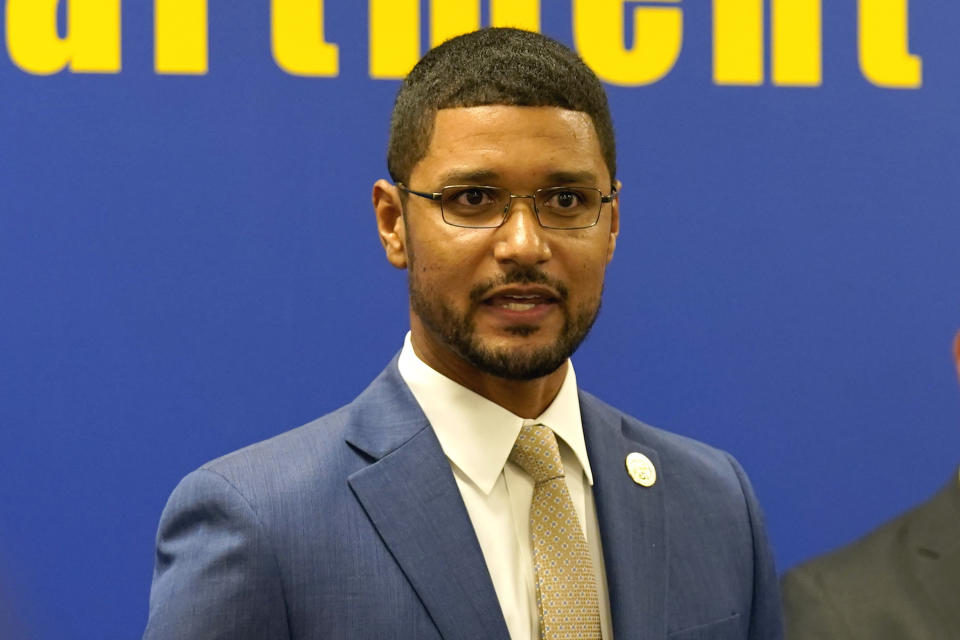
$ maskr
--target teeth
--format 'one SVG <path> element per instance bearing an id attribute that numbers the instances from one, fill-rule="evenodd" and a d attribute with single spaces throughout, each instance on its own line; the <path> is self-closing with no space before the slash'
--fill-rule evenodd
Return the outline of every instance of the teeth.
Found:
<path id="1" fill-rule="evenodd" d="M 530 303 L 505 303 L 500 305 L 501 307 L 509 310 L 520 311 L 524 311 L 532 309 L 537 305 Z"/>

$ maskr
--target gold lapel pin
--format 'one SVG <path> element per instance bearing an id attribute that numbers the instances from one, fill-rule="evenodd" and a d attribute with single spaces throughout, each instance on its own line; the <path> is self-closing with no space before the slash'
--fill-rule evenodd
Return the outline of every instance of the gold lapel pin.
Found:
<path id="1" fill-rule="evenodd" d="M 650 487 L 655 484 L 657 477 L 656 469 L 650 459 L 642 453 L 637 452 L 633 452 L 626 456 L 626 468 L 628 473 L 636 484 L 646 487 Z"/>

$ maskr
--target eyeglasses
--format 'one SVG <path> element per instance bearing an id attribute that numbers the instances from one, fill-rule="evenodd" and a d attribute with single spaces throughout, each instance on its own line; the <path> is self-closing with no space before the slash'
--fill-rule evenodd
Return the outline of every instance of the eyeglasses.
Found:
<path id="1" fill-rule="evenodd" d="M 531 198 L 539 224 L 544 228 L 569 230 L 589 228 L 597 224 L 603 204 L 613 202 L 618 196 L 616 189 L 606 196 L 597 188 L 573 186 L 553 187 L 539 189 L 531 195 L 514 195 L 507 189 L 499 187 L 468 185 L 453 185 L 443 187 L 439 193 L 423 192 L 410 189 L 402 183 L 397 183 L 398 188 L 408 193 L 439 202 L 443 221 L 454 226 L 470 228 L 495 228 L 501 226 L 506 219 L 514 198 Z"/>

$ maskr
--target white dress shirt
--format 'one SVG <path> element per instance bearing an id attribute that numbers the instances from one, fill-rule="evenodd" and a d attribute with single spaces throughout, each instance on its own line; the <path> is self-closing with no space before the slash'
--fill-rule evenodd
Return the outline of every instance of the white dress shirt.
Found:
<path id="1" fill-rule="evenodd" d="M 576 382 L 572 363 L 568 363 L 566 377 L 555 399 L 537 419 L 524 419 L 442 375 L 423 362 L 415 353 L 408 332 L 398 362 L 400 373 L 430 422 L 448 459 L 481 548 L 512 640 L 536 640 L 539 636 L 535 578 L 529 532 L 529 514 L 534 484 L 531 477 L 507 459 L 523 424 L 542 424 L 552 429 L 557 436 L 567 484 L 589 546 L 597 584 L 602 634 L 606 640 L 612 639 L 609 604 L 599 531 L 592 493 L 592 475 L 584 441 Z"/>

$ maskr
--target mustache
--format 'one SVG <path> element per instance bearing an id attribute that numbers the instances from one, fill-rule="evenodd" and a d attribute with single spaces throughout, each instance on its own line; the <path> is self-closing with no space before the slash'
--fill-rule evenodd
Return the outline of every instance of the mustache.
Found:
<path id="1" fill-rule="evenodd" d="M 549 276 L 534 266 L 527 265 L 519 266 L 486 281 L 477 284 L 470 290 L 470 299 L 475 305 L 480 304 L 490 291 L 497 287 L 512 284 L 538 284 L 548 286 L 556 292 L 561 301 L 565 302 L 570 292 L 563 282 Z"/>

